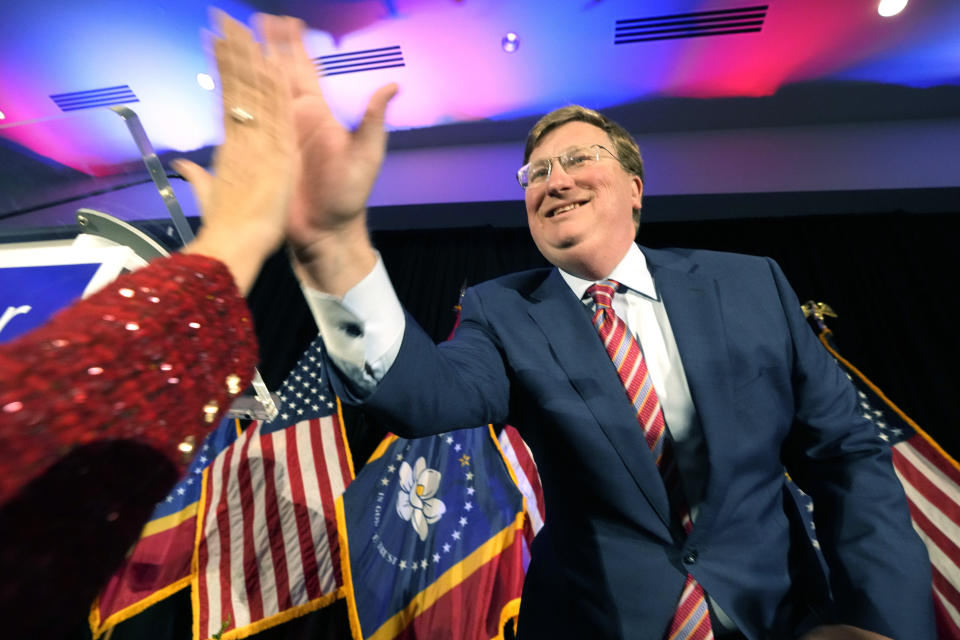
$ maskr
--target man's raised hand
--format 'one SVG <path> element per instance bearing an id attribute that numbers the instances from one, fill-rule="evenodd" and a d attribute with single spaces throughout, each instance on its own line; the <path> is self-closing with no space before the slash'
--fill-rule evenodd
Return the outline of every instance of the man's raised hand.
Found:
<path id="1" fill-rule="evenodd" d="M 377 90 L 370 100 L 360 125 L 353 131 L 347 129 L 334 117 L 321 91 L 315 66 L 303 44 L 304 23 L 296 18 L 260 15 L 257 22 L 269 54 L 279 60 L 286 70 L 291 85 L 299 167 L 293 194 L 286 236 L 296 261 L 305 271 L 298 269 L 298 273 L 316 287 L 335 293 L 342 293 L 370 271 L 374 260 L 366 229 L 366 203 L 383 161 L 386 147 L 384 116 L 387 105 L 397 92 L 397 85 L 392 83 Z"/>

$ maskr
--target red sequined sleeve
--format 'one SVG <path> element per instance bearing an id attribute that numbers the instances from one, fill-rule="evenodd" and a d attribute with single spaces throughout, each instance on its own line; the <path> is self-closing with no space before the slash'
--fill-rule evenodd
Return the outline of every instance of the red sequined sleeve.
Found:
<path id="1" fill-rule="evenodd" d="M 221 262 L 203 256 L 179 254 L 156 261 L 135 273 L 124 275 L 96 294 L 60 312 L 44 326 L 0 347 L 0 505 L 51 463 L 76 445 L 104 439 L 136 439 L 151 445 L 179 462 L 178 444 L 188 435 L 199 437 L 210 427 L 204 418 L 204 407 L 217 407 L 217 420 L 234 395 L 249 384 L 258 356 L 250 313 L 227 268 Z"/>

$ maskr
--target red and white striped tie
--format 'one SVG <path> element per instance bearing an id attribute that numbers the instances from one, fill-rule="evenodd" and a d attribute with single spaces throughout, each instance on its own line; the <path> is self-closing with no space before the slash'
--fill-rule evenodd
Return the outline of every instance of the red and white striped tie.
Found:
<path id="1" fill-rule="evenodd" d="M 663 413 L 640 347 L 622 319 L 612 309 L 613 295 L 620 285 L 615 280 L 605 280 L 588 288 L 586 292 L 595 302 L 593 322 L 633 406 L 645 437 L 665 484 L 674 516 L 679 519 L 687 535 L 693 529 L 686 500 L 683 494 L 670 437 L 667 432 Z M 713 634 L 704 590 L 689 573 L 666 638 L 670 640 L 713 640 Z"/>

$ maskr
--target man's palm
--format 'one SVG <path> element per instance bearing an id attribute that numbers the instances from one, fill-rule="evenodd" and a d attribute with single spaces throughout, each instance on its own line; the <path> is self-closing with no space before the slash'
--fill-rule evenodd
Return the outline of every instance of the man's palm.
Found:
<path id="1" fill-rule="evenodd" d="M 295 18 L 260 15 L 257 20 L 268 51 L 279 59 L 287 70 L 290 81 L 298 146 L 299 168 L 292 198 L 287 237 L 294 250 L 303 250 L 325 237 L 335 234 L 355 220 L 361 219 L 367 200 L 385 153 L 386 136 L 383 124 L 386 106 L 397 90 L 395 83 L 382 87 L 372 97 L 360 125 L 352 132 L 343 127 L 332 114 L 320 88 L 313 62 L 309 57 L 303 44 L 304 24 Z"/>

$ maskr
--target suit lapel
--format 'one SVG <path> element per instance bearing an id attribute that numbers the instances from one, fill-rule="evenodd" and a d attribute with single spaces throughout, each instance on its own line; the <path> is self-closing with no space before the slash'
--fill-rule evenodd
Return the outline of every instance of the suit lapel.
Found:
<path id="1" fill-rule="evenodd" d="M 582 302 L 577 299 L 555 268 L 531 296 L 534 302 L 529 308 L 529 315 L 547 337 L 557 361 L 595 418 L 600 429 L 616 451 L 619 457 L 654 510 L 666 526 L 670 527 L 669 507 L 664 484 L 644 441 L 643 435 L 614 368 L 599 339 Z"/>
<path id="2" fill-rule="evenodd" d="M 735 419 L 732 413 L 732 376 L 717 284 L 714 278 L 696 274 L 696 263 L 672 253 L 643 249 L 668 314 L 694 404 L 703 430 L 709 463 L 706 491 L 692 534 L 695 539 L 709 531 L 726 495 L 732 464 L 733 443 L 726 443 L 724 425 Z"/>

